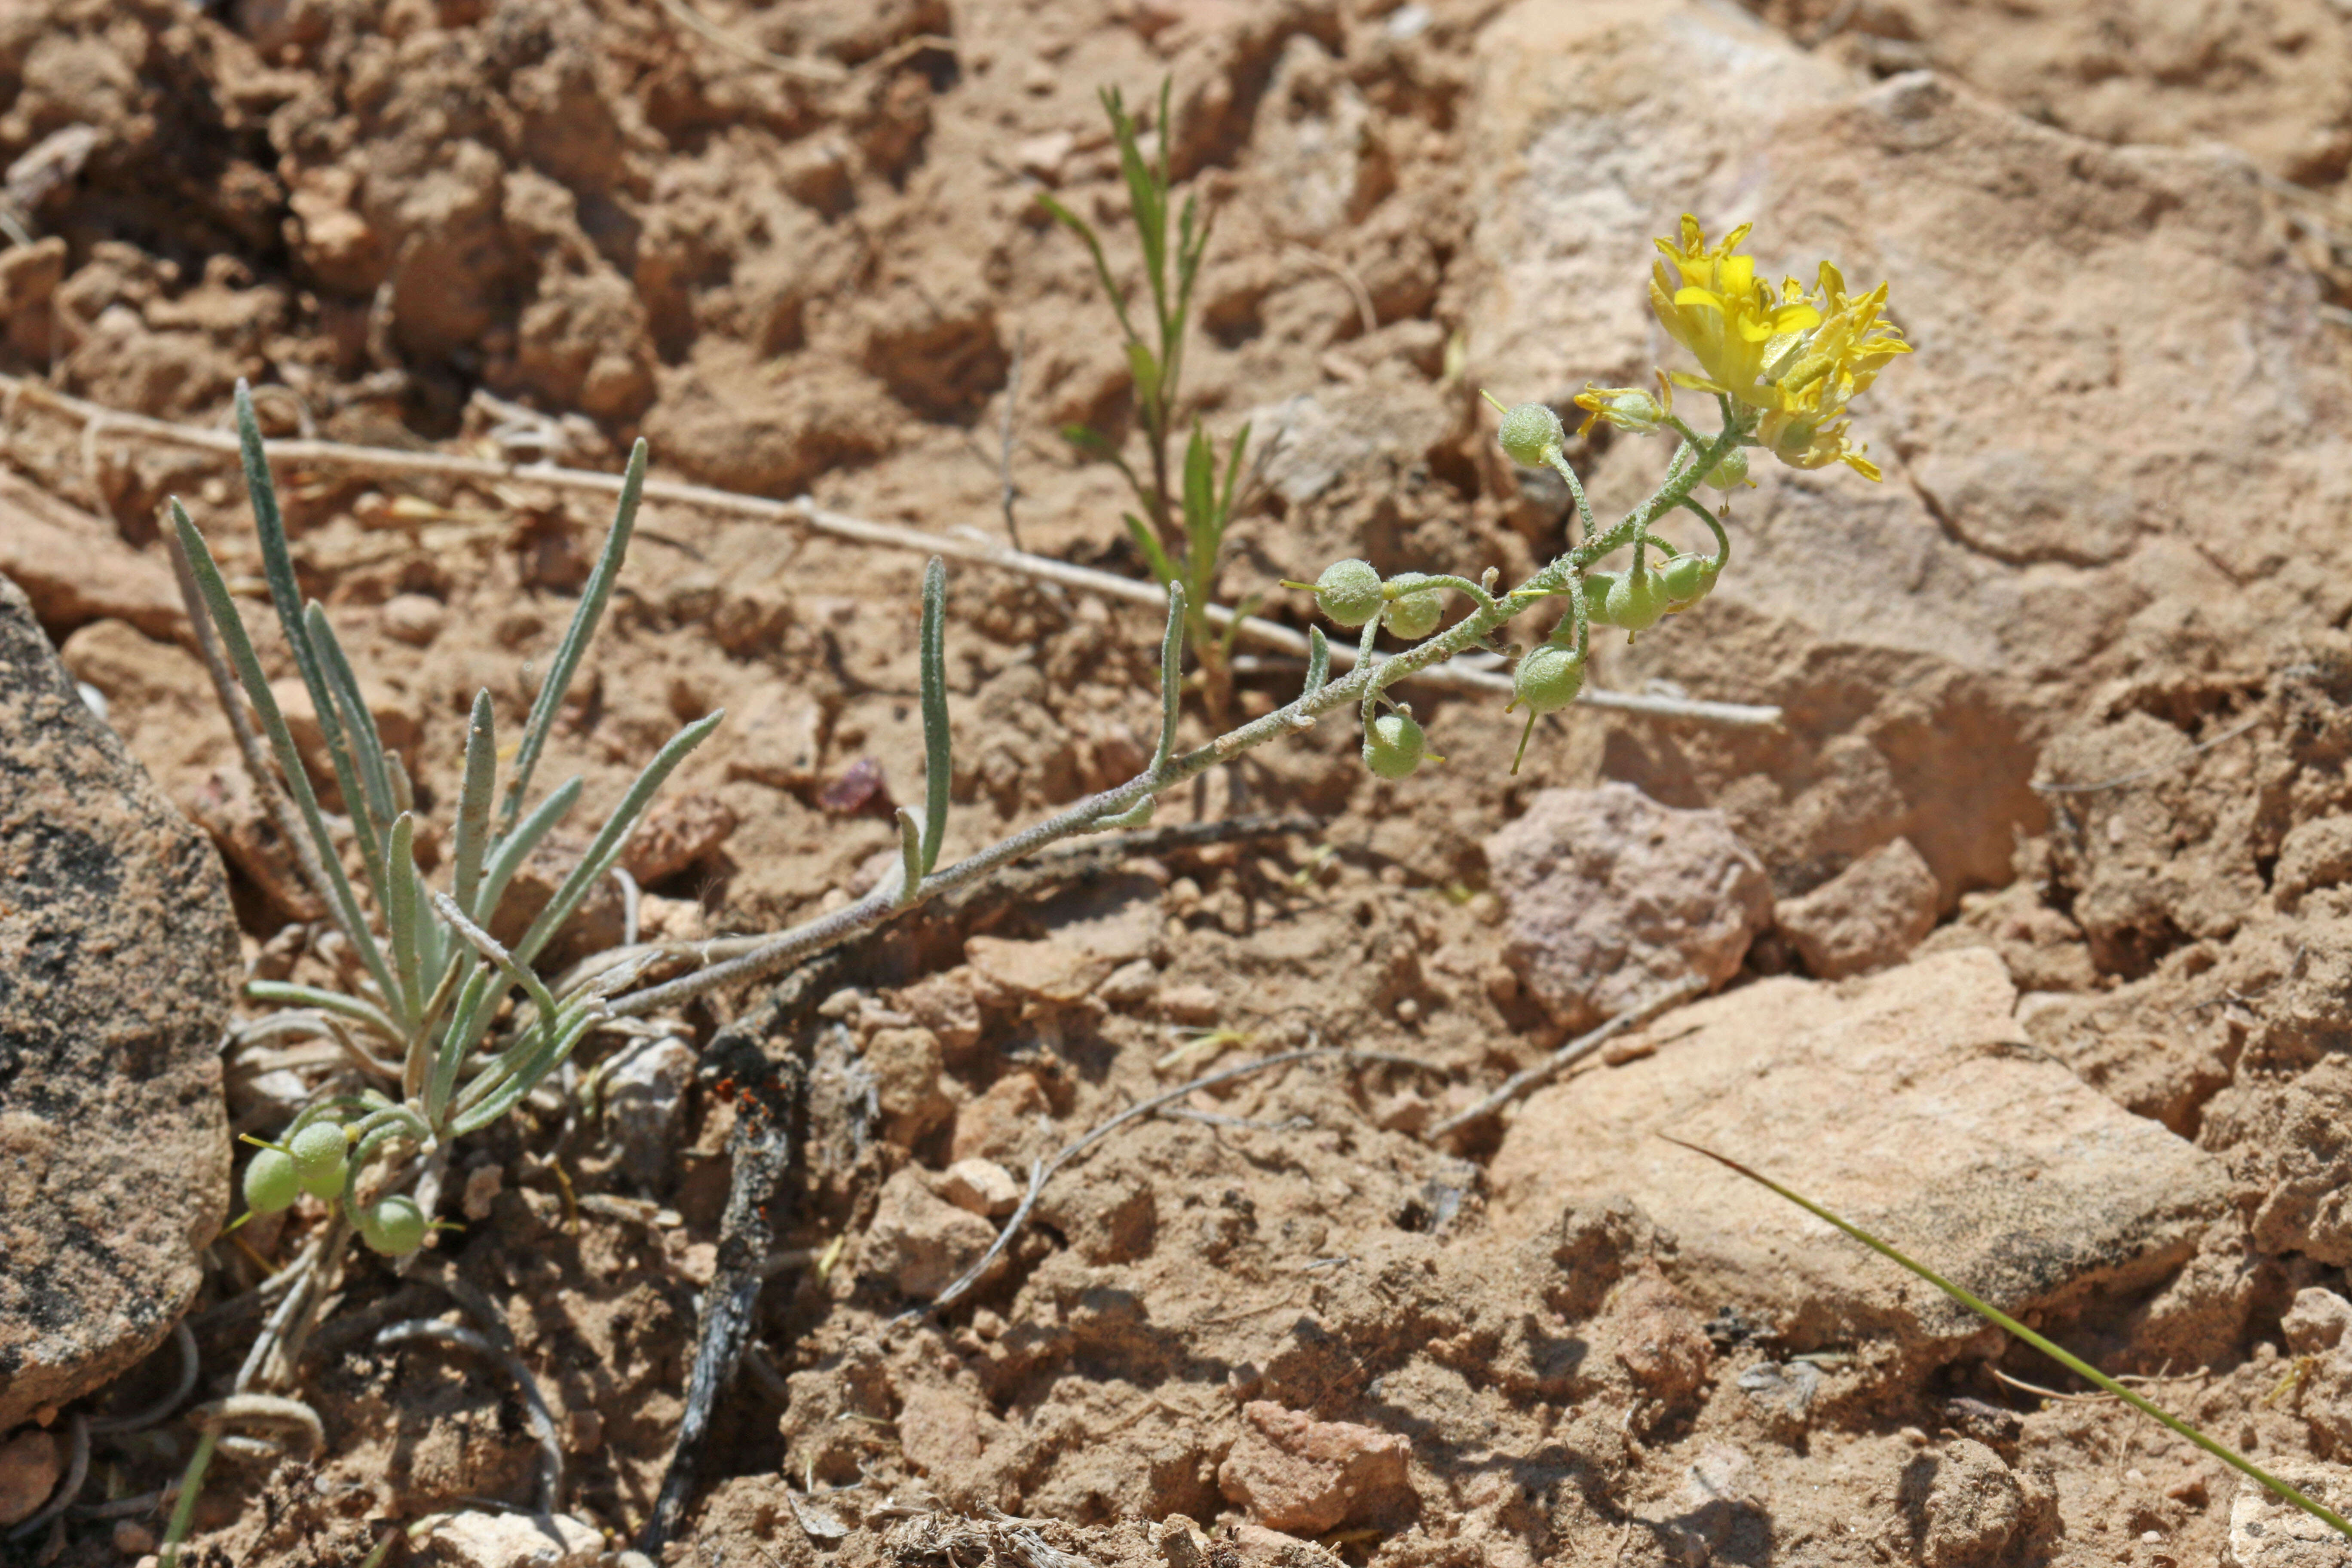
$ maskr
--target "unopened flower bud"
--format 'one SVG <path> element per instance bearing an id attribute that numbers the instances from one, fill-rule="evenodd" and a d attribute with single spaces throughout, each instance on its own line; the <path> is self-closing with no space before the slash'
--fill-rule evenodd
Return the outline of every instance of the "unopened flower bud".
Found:
<path id="1" fill-rule="evenodd" d="M 1579 434 L 1588 433 L 1595 423 L 1604 422 L 1614 427 L 1636 434 L 1650 434 L 1658 428 L 1667 411 L 1658 399 L 1644 390 L 1634 388 L 1605 388 L 1591 384 L 1572 401 L 1588 413 Z"/>

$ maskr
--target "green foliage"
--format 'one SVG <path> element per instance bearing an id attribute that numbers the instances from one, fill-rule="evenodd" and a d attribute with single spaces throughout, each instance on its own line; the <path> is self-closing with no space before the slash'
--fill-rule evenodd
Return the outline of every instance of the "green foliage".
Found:
<path id="1" fill-rule="evenodd" d="M 304 1111 L 283 1149 L 257 1153 L 247 1187 L 257 1210 L 277 1202 L 291 1174 L 304 1190 L 349 1204 L 360 1173 L 372 1159 L 405 1148 L 427 1154 L 502 1116 L 558 1067 L 605 1016 L 604 999 L 636 977 L 642 966 L 622 965 L 555 995 L 530 966 L 571 914 L 617 863 L 628 836 L 672 771 L 719 723 L 719 713 L 681 729 L 646 767 L 570 874 L 510 952 L 484 930 L 520 864 L 580 798 L 580 781 L 570 780 L 528 813 L 522 809 L 530 779 L 618 575 L 643 490 L 646 446 L 632 452 L 613 528 L 525 726 L 497 829 L 489 825 L 498 763 L 494 710 L 486 690 L 472 704 L 457 814 L 451 891 L 431 890 L 416 861 L 415 795 L 398 755 L 386 750 L 355 675 L 320 605 L 301 600 L 251 399 L 240 382 L 235 407 L 271 605 L 313 707 L 363 871 L 355 888 L 247 630 L 207 544 L 174 500 L 173 529 L 211 623 L 257 716 L 305 834 L 306 867 L 365 975 L 354 994 L 269 981 L 249 984 L 247 994 L 338 1040 L 370 1079 L 360 1092 Z M 395 1194 L 351 1216 L 373 1247 L 408 1251 L 424 1236 Z M 493 1041 L 510 986 L 529 999 Z"/>
<path id="2" fill-rule="evenodd" d="M 1100 285 L 1118 321 L 1150 466 L 1139 474 L 1113 438 L 1083 426 L 1066 426 L 1063 436 L 1084 454 L 1114 464 L 1129 483 L 1142 512 L 1123 514 L 1128 530 L 1157 582 L 1184 591 L 1189 634 L 1216 673 L 1228 662 L 1238 619 L 1256 607 L 1255 599 L 1243 605 L 1222 636 L 1213 636 L 1204 609 L 1213 603 L 1224 535 L 1232 517 L 1250 431 L 1244 425 L 1220 463 L 1216 445 L 1194 420 L 1178 469 L 1171 475 L 1170 453 L 1191 304 L 1212 226 L 1188 194 L 1179 210 L 1172 247 L 1169 229 L 1171 187 L 1168 156 L 1171 83 L 1163 79 L 1159 99 L 1156 156 L 1145 158 L 1137 124 L 1115 87 L 1100 94 L 1118 151 L 1151 306 L 1148 338 L 1112 272 L 1101 239 L 1093 226 L 1047 193 L 1038 192 L 1040 205 L 1087 245 Z"/>

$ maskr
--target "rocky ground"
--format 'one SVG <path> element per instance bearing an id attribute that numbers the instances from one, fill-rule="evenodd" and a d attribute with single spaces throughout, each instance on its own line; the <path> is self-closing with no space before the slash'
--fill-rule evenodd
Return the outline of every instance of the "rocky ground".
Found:
<path id="1" fill-rule="evenodd" d="M 50 396 L 211 428 L 246 375 L 273 434 L 612 468 L 642 434 L 660 476 L 1002 540 L 1005 421 L 1024 547 L 1135 576 L 1115 472 L 1075 459 L 1056 426 L 1131 422 L 1126 370 L 1083 249 L 1034 203 L 1040 188 L 1109 226 L 1125 203 L 1095 92 L 1173 81 L 1172 165 L 1216 215 L 1184 412 L 1282 445 L 1230 544 L 1229 600 L 1358 554 L 1388 570 L 1525 573 L 1560 548 L 1567 493 L 1500 455 L 1486 405 L 1643 380 L 1666 350 L 1643 293 L 1650 239 L 1685 212 L 1756 226 L 1766 267 L 1880 280 L 1916 349 L 1857 409 L 1885 481 L 1772 468 L 1733 502 L 1734 564 L 1706 605 L 1597 661 L 1601 684 L 1781 707 L 1773 731 L 1581 708 L 1543 723 L 1517 775 L 1499 700 L 1416 697 L 1445 767 L 1376 782 L 1337 722 L 1209 774 L 1162 821 L 1293 814 L 1313 830 L 1139 854 L 870 943 L 806 1022 L 813 1126 L 745 1371 L 725 1394 L 673 1563 L 2298 1563 L 2338 1561 L 2200 1452 L 1657 1132 L 1701 1141 L 1807 1189 L 2273 1465 L 2352 1497 L 2352 14 L 2340 3 L 1590 0 L 900 0 L 627 5 L 599 0 L 27 0 L 0 17 L 0 156 L 17 242 L 0 251 L 0 568 L 24 593 L 0 608 L 0 1523 L 31 1515 L 66 1468 L 72 1418 L 172 1394 L 184 1314 L 211 1398 L 254 1340 L 253 1284 L 299 1249 L 316 1213 L 222 1237 L 232 1132 L 278 1127 L 316 1067 L 210 1045 L 238 973 L 331 979 L 334 956 L 211 698 L 157 540 L 160 500 L 182 496 L 235 578 L 259 566 L 233 459 L 88 419 Z M 291 1375 L 324 1426 L 317 1453 L 218 1464 L 196 1510 L 196 1563 L 323 1563 L 614 1562 L 650 1517 L 677 1427 L 738 1114 L 695 1052 L 751 994 L 698 1004 L 583 1117 L 552 1097 L 463 1150 L 433 1258 L 407 1274 L 360 1261 Z M 655 504 L 546 765 L 608 802 L 680 721 L 728 710 L 631 852 L 652 935 L 770 931 L 867 889 L 921 780 L 914 555 L 706 508 Z M 518 723 L 607 521 L 602 500 L 527 479 L 458 483 L 323 463 L 280 468 L 299 569 L 364 671 L 383 731 L 445 824 L 473 692 Z M 1086 593 L 958 566 L 949 601 L 956 856 L 1138 769 L 1157 731 L 1156 616 Z M 191 1429 L 177 1418 L 96 1438 L 79 1510 L 0 1548 L 23 1563 L 130 1563 L 152 1550 Z M 1057 1173 L 1001 1269 L 951 1311 L 907 1317 L 990 1243 L 1031 1161 L 1192 1076 L 1310 1042 L 1384 1053 L 1245 1078 L 1125 1126 Z M 504 1332 L 548 1402 L 564 1468 L 560 1522 L 528 1521 L 540 1447 L 511 1378 L 467 1354 L 373 1341 L 395 1319 L 462 1315 Z M 1579 1030 L 1686 977 L 1714 985 L 1495 1117 L 1432 1131 Z M 1604 510 L 1644 494 L 1664 450 L 1606 430 L 1570 447 Z M 1243 713 L 1286 699 L 1298 672 L 1271 660 L 1239 680 Z M 618 939 L 617 895 L 571 933 L 578 952 Z"/>

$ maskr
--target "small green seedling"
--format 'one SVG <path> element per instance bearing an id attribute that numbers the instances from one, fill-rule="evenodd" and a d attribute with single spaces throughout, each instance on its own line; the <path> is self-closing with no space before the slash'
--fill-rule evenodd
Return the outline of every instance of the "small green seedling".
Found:
<path id="1" fill-rule="evenodd" d="M 2274 1494 L 2351 1539 L 2352 1522 L 2191 1426 L 2164 1411 L 2145 1397 L 1967 1290 L 1814 1202 L 1731 1159 L 1700 1146 L 1661 1133 L 1666 1141 L 1708 1158 L 1820 1218 L 1937 1289 L 1958 1303 L 2183 1437 Z"/>
<path id="2" fill-rule="evenodd" d="M 1213 634 L 1204 610 L 1213 601 L 1224 535 L 1234 512 L 1250 430 L 1244 424 L 1220 462 L 1216 444 L 1194 420 L 1177 471 L 1171 474 L 1170 456 L 1192 300 L 1213 225 L 1190 195 L 1184 199 L 1171 247 L 1171 82 L 1163 79 L 1159 99 L 1154 156 L 1143 155 L 1139 128 L 1114 87 L 1100 95 L 1116 143 L 1150 300 L 1150 337 L 1138 329 L 1126 293 L 1114 279 L 1100 237 L 1091 225 L 1049 194 L 1038 192 L 1039 205 L 1085 243 L 1123 335 L 1138 420 L 1148 447 L 1148 476 L 1130 467 L 1116 439 L 1082 425 L 1065 426 L 1063 437 L 1084 454 L 1114 464 L 1129 484 L 1142 513 L 1125 513 L 1126 527 L 1158 583 L 1184 589 L 1190 638 L 1199 651 L 1213 693 L 1221 693 L 1238 623 L 1258 602 L 1245 601 L 1222 634 Z"/>

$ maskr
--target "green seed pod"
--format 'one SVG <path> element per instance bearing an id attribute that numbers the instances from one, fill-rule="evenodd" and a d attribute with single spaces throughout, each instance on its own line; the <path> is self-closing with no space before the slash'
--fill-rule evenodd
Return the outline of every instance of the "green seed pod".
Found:
<path id="1" fill-rule="evenodd" d="M 1521 658 L 1514 673 L 1514 702 L 1538 717 L 1566 708 L 1579 697 L 1585 679 L 1585 662 L 1572 648 L 1548 642 L 1538 646 Z"/>
<path id="2" fill-rule="evenodd" d="M 386 1256 L 400 1257 L 415 1252 L 421 1247 L 427 1229 L 425 1214 L 415 1199 L 405 1194 L 390 1194 L 358 1211 L 355 1221 L 362 1239 L 371 1249 Z"/>
<path id="3" fill-rule="evenodd" d="M 1657 573 L 1658 584 L 1670 610 L 1679 611 L 1697 603 L 1710 593 L 1717 579 L 1718 570 L 1713 556 L 1685 554 L 1666 563 Z"/>
<path id="4" fill-rule="evenodd" d="M 1630 572 L 1613 581 L 1608 594 L 1609 622 L 1634 633 L 1653 627 L 1666 610 L 1666 601 L 1660 590 L 1657 574 L 1646 571 Z"/>
<path id="5" fill-rule="evenodd" d="M 1378 776 L 1390 780 L 1402 779 L 1414 772 L 1423 756 L 1424 734 L 1421 726 L 1408 714 L 1394 712 L 1378 715 L 1367 728 L 1362 751 L 1364 763 Z"/>
<path id="6" fill-rule="evenodd" d="M 1710 488 L 1727 494 L 1748 482 L 1749 464 L 1745 448 L 1735 447 L 1721 458 L 1704 477 L 1701 482 Z"/>
<path id="7" fill-rule="evenodd" d="M 1437 626 L 1443 614 L 1443 596 L 1435 587 L 1413 592 L 1415 585 L 1429 581 L 1424 574 L 1406 573 L 1391 579 L 1382 593 L 1390 597 L 1383 625 L 1393 634 L 1405 640 L 1417 640 L 1428 637 Z"/>
<path id="8" fill-rule="evenodd" d="M 1606 573 L 1591 573 L 1583 577 L 1582 584 L 1588 618 L 1594 626 L 1604 626 L 1614 624 L 1611 618 L 1609 607 L 1610 595 L 1617 581 L 1616 574 Z"/>
<path id="9" fill-rule="evenodd" d="M 344 1163 L 349 1145 L 343 1129 L 336 1123 L 320 1121 L 303 1128 L 288 1143 L 302 1190 L 322 1199 L 331 1199 L 341 1194 L 345 1184 Z"/>
<path id="10" fill-rule="evenodd" d="M 1359 627 L 1381 612 L 1383 604 L 1381 577 L 1369 563 L 1355 558 L 1338 562 L 1326 568 L 1315 584 L 1318 607 L 1327 617 L 1341 627 Z"/>
<path id="11" fill-rule="evenodd" d="M 285 1210 L 294 1203 L 300 1190 L 294 1160 L 277 1149 L 266 1148 L 257 1151 L 245 1170 L 242 1185 L 247 1205 L 255 1214 L 267 1215 Z"/>
<path id="12" fill-rule="evenodd" d="M 1543 404 L 1528 403 L 1513 406 L 1504 416 L 1498 434 L 1499 446 L 1515 463 L 1529 468 L 1544 466 L 1564 446 L 1565 429 L 1558 414 Z"/>

